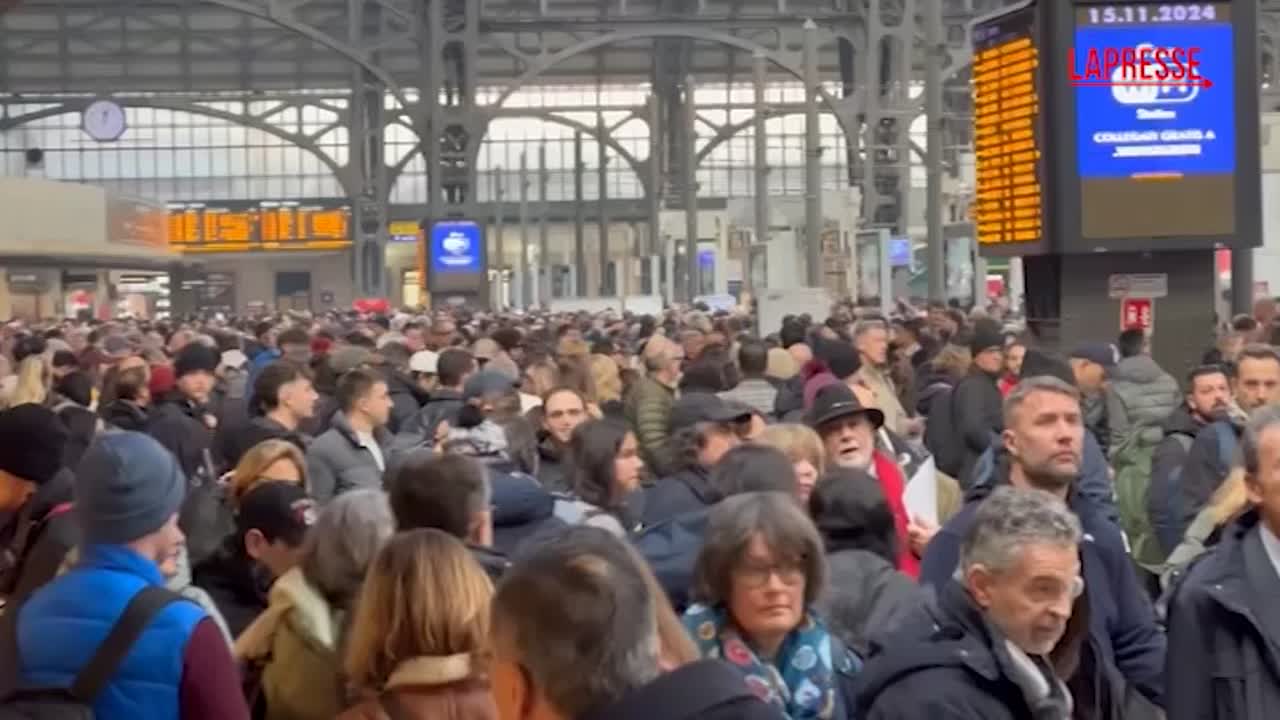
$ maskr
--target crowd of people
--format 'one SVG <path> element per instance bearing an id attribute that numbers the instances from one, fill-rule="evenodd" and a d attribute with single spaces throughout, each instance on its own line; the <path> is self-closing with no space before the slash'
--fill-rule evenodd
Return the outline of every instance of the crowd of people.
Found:
<path id="1" fill-rule="evenodd" d="M 1264 301 L 1222 331 L 1202 363 L 1178 380 L 1159 365 L 1140 329 L 1057 353 L 994 313 L 934 305 L 885 317 L 841 303 L 825 318 L 786 316 L 780 328 L 756 328 L 750 312 L 675 307 L 658 316 L 447 311 L 171 321 L 8 323 L 0 341 L 0 718 L 37 718 L 600 720 L 606 719 L 973 720 L 1263 720 L 1280 704 L 1280 352 L 1270 343 L 1277 309 Z"/>

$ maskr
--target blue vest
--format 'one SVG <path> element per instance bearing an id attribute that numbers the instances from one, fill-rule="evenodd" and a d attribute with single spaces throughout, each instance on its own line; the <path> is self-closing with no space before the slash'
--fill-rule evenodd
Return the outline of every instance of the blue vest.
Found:
<path id="1" fill-rule="evenodd" d="M 131 599 L 146 586 L 165 583 L 157 566 L 128 548 L 115 545 L 96 545 L 83 548 L 80 564 L 35 593 L 19 610 L 17 633 L 19 664 L 19 681 L 22 687 L 69 687 L 80 670 L 85 667 Z M 184 650 L 195 627 L 207 614 L 191 602 L 174 602 L 156 615 L 92 707 L 98 720 L 180 719 L 179 686 L 182 678 Z"/>

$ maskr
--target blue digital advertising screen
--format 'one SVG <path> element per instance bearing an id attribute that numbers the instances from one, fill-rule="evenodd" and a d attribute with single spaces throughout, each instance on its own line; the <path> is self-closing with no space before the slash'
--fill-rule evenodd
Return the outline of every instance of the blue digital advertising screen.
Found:
<path id="1" fill-rule="evenodd" d="M 1076 154 L 1081 193 L 1081 235 L 1088 240 L 1229 235 L 1235 231 L 1236 106 L 1234 32 L 1228 3 L 1149 4 L 1082 5 L 1075 8 L 1074 44 L 1067 64 L 1076 105 Z"/>
<path id="2" fill-rule="evenodd" d="M 484 240 L 482 228 L 477 222 L 466 220 L 436 222 L 431 228 L 428 261 L 432 272 L 439 275 L 452 274 L 479 274 L 485 272 L 484 247 Z"/>

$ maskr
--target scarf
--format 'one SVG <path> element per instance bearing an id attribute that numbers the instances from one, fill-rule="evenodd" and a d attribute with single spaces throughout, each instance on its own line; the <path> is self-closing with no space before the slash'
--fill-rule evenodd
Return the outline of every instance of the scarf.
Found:
<path id="1" fill-rule="evenodd" d="M 789 634 L 782 644 L 774 663 L 762 661 L 731 621 L 725 608 L 694 604 L 685 613 L 683 620 L 704 658 L 724 659 L 743 673 L 747 687 L 759 698 L 783 711 L 790 720 L 828 720 L 834 716 L 837 690 L 835 672 L 852 670 L 853 659 L 832 636 L 812 612 L 808 612 L 798 627 Z"/>

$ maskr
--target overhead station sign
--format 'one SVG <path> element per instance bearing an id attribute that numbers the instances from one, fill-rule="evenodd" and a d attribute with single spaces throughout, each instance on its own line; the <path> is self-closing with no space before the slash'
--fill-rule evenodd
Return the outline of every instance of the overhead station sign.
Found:
<path id="1" fill-rule="evenodd" d="M 973 31 L 974 47 L 972 88 L 974 108 L 976 190 L 974 216 L 979 244 L 986 249 L 1018 253 L 1035 251 L 1043 242 L 1042 174 L 1044 169 L 1041 124 L 1042 110 L 1040 56 L 1035 3 L 1026 3 L 1004 14 L 975 24 Z"/>
<path id="2" fill-rule="evenodd" d="M 1256 0 L 1181 2 L 1153 0 L 1025 0 L 971 22 L 976 188 L 971 211 L 981 254 L 993 256 L 1165 251 L 1257 247 L 1262 240 L 1259 138 Z"/>
<path id="3" fill-rule="evenodd" d="M 1231 2 L 1078 5 L 1074 10 L 1074 44 L 1068 53 L 1068 71 L 1075 98 L 1076 156 L 1080 186 L 1081 236 L 1087 240 L 1189 236 L 1226 236 L 1236 232 L 1235 184 L 1237 141 L 1234 31 Z"/>
<path id="4" fill-rule="evenodd" d="M 201 204 L 171 205 L 168 211 L 168 238 L 170 246 L 185 253 L 209 253 L 272 250 L 335 250 L 351 247 L 349 208 L 280 203 L 249 208 L 235 208 Z"/>

